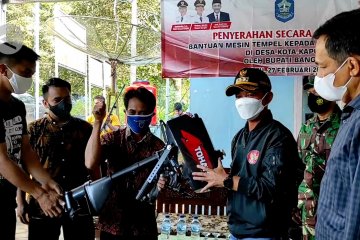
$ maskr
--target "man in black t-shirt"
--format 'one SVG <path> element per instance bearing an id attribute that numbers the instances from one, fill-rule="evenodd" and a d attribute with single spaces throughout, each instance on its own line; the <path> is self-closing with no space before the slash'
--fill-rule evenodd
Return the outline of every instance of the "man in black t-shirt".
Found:
<path id="1" fill-rule="evenodd" d="M 194 180 L 200 180 L 208 182 L 202 191 L 212 187 L 224 187 L 228 190 L 227 213 L 231 240 L 246 239 L 279 240 L 288 238 L 288 230 L 291 223 L 291 212 L 297 203 L 297 183 L 301 181 L 303 167 L 297 175 L 297 165 L 302 165 L 298 156 L 296 142 L 290 131 L 283 125 L 274 119 L 271 112 L 267 106 L 272 100 L 273 96 L 270 79 L 263 71 L 253 68 L 243 68 L 238 73 L 233 84 L 226 89 L 226 96 L 235 96 L 235 106 L 241 118 L 246 120 L 246 124 L 233 138 L 231 146 L 231 153 L 232 161 L 229 175 L 224 170 L 219 160 L 218 168 L 212 169 L 202 166 L 197 166 L 204 172 L 193 172 Z"/>
<path id="2" fill-rule="evenodd" d="M 24 103 L 12 96 L 12 93 L 21 94 L 26 92 L 31 86 L 32 82 L 31 78 L 35 71 L 36 62 L 39 57 L 35 52 L 26 46 L 12 43 L 4 43 L 0 45 L 0 149 L 0 233 L 1 239 L 11 240 L 15 238 L 15 229 L 16 223 L 15 210 L 16 204 L 15 199 L 17 187 L 30 194 L 37 200 L 46 215 L 53 217 L 58 216 L 61 212 L 61 206 L 62 202 L 60 198 L 61 191 L 56 182 L 52 180 L 47 172 L 43 169 L 37 156 L 30 146 L 29 141 L 29 137 L 26 128 L 26 112 Z M 18 165 L 20 161 L 24 167 L 42 186 L 31 180 L 21 169 Z"/>

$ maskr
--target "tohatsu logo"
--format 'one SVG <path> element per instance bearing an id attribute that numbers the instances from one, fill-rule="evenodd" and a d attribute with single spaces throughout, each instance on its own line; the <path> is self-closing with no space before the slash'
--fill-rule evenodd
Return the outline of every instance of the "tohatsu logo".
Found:
<path id="1" fill-rule="evenodd" d="M 191 156 L 192 160 L 196 163 L 194 164 L 199 164 L 206 167 L 213 168 L 213 166 L 209 156 L 201 141 L 195 136 L 183 130 L 181 130 L 181 140 L 183 143 L 187 151 Z"/>
<path id="2" fill-rule="evenodd" d="M 200 163 L 200 165 L 207 167 L 208 167 L 203 152 L 201 148 L 201 146 L 198 146 L 195 150 L 196 155 Z"/>

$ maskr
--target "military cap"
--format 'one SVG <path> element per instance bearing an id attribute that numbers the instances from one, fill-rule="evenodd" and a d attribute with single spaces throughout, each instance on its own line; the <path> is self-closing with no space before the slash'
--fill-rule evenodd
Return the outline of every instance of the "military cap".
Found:
<path id="1" fill-rule="evenodd" d="M 178 2 L 177 7 L 187 7 L 188 5 L 188 3 L 186 1 L 182 0 Z"/>
<path id="2" fill-rule="evenodd" d="M 306 90 L 307 90 L 314 87 L 314 76 L 304 76 L 303 79 L 303 89 Z"/>
<path id="3" fill-rule="evenodd" d="M 197 0 L 194 2 L 194 6 L 196 7 L 201 6 L 205 6 L 206 4 L 204 0 Z"/>
<path id="4" fill-rule="evenodd" d="M 212 3 L 213 4 L 217 3 L 221 4 L 221 0 L 213 0 Z"/>
<path id="5" fill-rule="evenodd" d="M 236 76 L 233 84 L 227 87 L 226 91 L 226 95 L 229 96 L 233 96 L 231 95 L 237 94 L 241 91 L 249 91 L 247 92 L 262 91 L 267 92 L 271 91 L 271 83 L 269 78 L 266 73 L 259 69 L 253 68 L 244 68 L 240 70 Z"/>

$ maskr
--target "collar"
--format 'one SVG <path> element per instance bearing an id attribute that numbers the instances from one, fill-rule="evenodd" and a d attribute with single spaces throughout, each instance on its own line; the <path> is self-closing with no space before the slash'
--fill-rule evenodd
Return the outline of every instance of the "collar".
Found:
<path id="1" fill-rule="evenodd" d="M 264 109 L 260 116 L 259 116 L 261 119 L 259 123 L 257 125 L 252 131 L 252 132 L 256 131 L 260 129 L 264 126 L 265 126 L 273 120 L 273 117 L 271 111 L 268 109 Z M 248 121 L 245 126 L 245 131 L 249 132 L 248 123 Z"/>
<path id="2" fill-rule="evenodd" d="M 330 115 L 324 122 L 324 123 L 327 122 L 335 122 L 333 121 L 338 122 L 339 120 L 339 116 L 340 118 L 341 113 L 340 109 L 336 106 L 335 106 L 334 110 Z M 318 115 L 316 112 L 313 117 L 308 120 L 311 123 L 316 123 L 320 122 L 319 117 L 318 119 Z"/>
<path id="3" fill-rule="evenodd" d="M 360 96 L 359 94 L 356 98 L 351 101 L 350 102 L 350 103 L 346 105 L 342 112 L 341 119 L 341 120 L 345 120 L 345 119 L 349 118 L 354 110 L 355 109 L 360 110 Z"/>
<path id="4" fill-rule="evenodd" d="M 328 129 L 328 127 L 338 125 L 340 121 L 341 113 L 340 109 L 336 107 L 334 110 L 334 111 L 321 125 L 317 115 L 316 113 L 315 116 L 309 119 L 309 122 L 314 125 L 317 130 L 317 133 L 322 133 Z"/>
<path id="5" fill-rule="evenodd" d="M 45 118 L 53 125 L 61 127 L 69 124 L 73 118 L 74 117 L 70 116 L 69 120 L 65 122 L 60 124 L 55 121 L 55 120 L 51 118 L 50 114 L 46 113 L 47 114 L 43 117 Z"/>
<path id="6" fill-rule="evenodd" d="M 352 107 L 352 108 L 360 110 L 360 93 L 356 98 L 351 101 L 350 102 L 344 109 L 344 110 L 348 107 Z"/>
<path id="7" fill-rule="evenodd" d="M 130 141 L 131 140 L 135 140 L 133 136 L 131 135 L 134 133 L 132 133 L 130 128 L 127 126 L 126 125 L 125 133 L 126 139 Z M 150 140 L 151 133 L 149 129 L 148 132 L 142 137 L 140 141 L 136 142 L 139 143 L 144 141 L 145 143 L 149 138 Z"/>

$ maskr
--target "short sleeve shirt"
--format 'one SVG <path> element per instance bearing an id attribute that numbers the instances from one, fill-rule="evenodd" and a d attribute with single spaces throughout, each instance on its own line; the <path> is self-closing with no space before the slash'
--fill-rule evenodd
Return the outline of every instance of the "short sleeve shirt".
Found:
<path id="1" fill-rule="evenodd" d="M 21 150 L 23 135 L 27 134 L 26 111 L 24 103 L 15 97 L 11 96 L 10 100 L 8 102 L 0 101 L 0 143 L 5 143 L 7 148 L 7 152 L 10 159 L 19 164 L 21 157 Z M 16 187 L 9 183 L 0 173 L 0 193 L 2 201 L 11 202 L 11 206 L 16 206 L 15 199 L 16 191 Z"/>
<path id="2" fill-rule="evenodd" d="M 0 143 L 6 143 L 8 154 L 11 159 L 18 163 L 19 163 L 21 156 L 21 151 L 22 135 L 27 134 L 26 119 L 26 113 L 25 106 L 23 102 L 14 97 L 11 97 L 10 101 L 6 102 L 0 101 L 0 117 L 1 121 L 0 128 Z"/>

